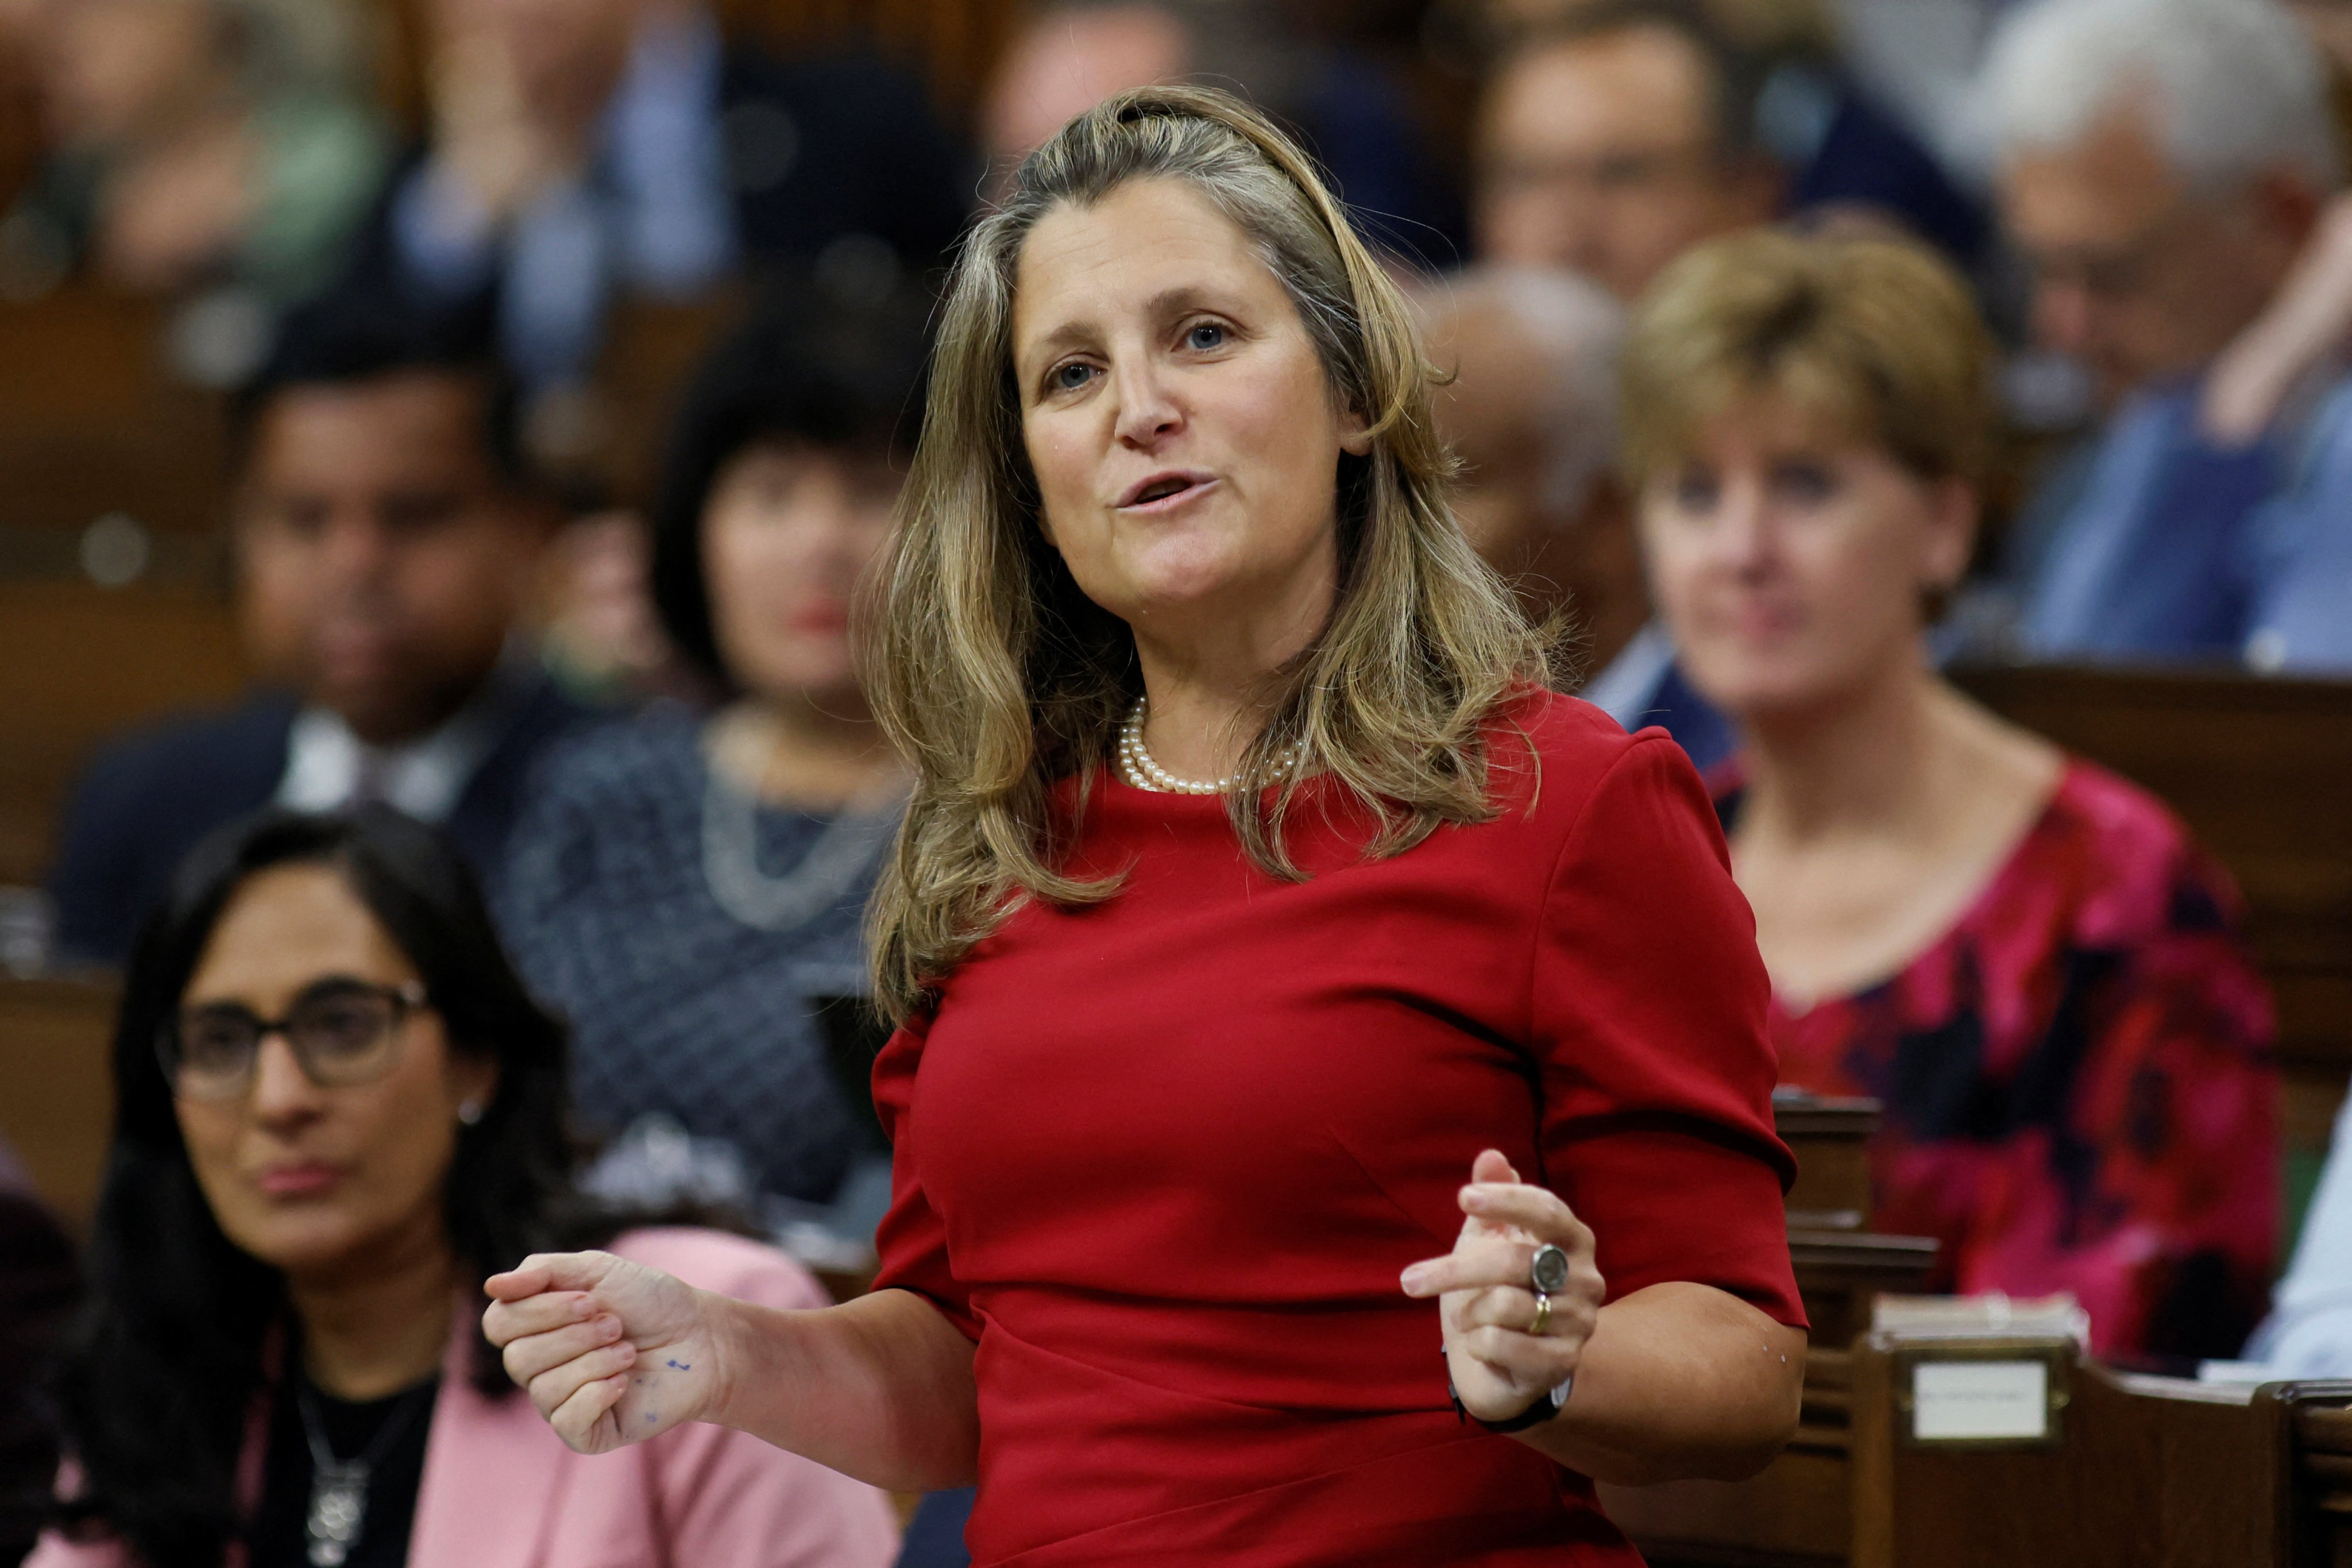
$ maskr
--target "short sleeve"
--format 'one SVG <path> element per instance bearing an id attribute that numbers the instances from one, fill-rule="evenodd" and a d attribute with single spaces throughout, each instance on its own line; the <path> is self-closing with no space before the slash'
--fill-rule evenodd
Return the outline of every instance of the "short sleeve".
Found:
<path id="1" fill-rule="evenodd" d="M 931 1205 L 922 1181 L 919 1130 L 912 1125 L 911 1110 L 917 1075 L 928 1032 L 928 1017 L 919 1017 L 896 1032 L 877 1057 L 873 1076 L 874 1101 L 885 1135 L 893 1147 L 892 1203 L 877 1233 L 878 1268 L 874 1288 L 910 1289 L 930 1301 L 966 1336 L 977 1342 L 982 1328 L 966 1290 L 951 1271 L 943 1221 Z"/>
<path id="2" fill-rule="evenodd" d="M 1545 1179 L 1596 1233 L 1597 1261 L 1612 1300 L 1658 1282 L 1686 1279 L 1727 1290 L 1792 1327 L 1805 1323 L 1790 1262 L 1782 1195 L 1795 1163 L 1774 1131 L 1770 1099 L 1778 1069 L 1765 1027 L 1769 986 L 1755 945 L 1753 915 L 1731 879 L 1723 838 L 1696 771 L 1672 741 L 1653 731 L 1622 753 L 1585 802 L 1554 864 L 1535 942 L 1530 1016 L 1543 1084 Z"/>

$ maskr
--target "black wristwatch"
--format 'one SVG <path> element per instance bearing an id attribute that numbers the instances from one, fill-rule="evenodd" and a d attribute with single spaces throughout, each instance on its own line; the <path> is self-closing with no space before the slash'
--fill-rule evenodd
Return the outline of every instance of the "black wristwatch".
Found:
<path id="1" fill-rule="evenodd" d="M 1573 1376 L 1541 1394 L 1528 1409 L 1504 1421 L 1490 1421 L 1470 1415 L 1449 1379 L 1449 1394 L 1461 1422 L 1474 1422 L 1491 1433 L 1506 1435 L 1525 1431 L 1554 1419 L 1566 1403 L 1572 1388 Z"/>

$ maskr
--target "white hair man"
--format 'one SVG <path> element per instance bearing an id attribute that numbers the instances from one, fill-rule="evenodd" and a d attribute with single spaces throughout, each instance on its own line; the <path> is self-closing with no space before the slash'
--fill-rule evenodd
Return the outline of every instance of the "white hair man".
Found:
<path id="1" fill-rule="evenodd" d="M 1463 463 L 1455 510 L 1472 543 L 1515 587 L 1538 619 L 1564 609 L 1571 613 L 1591 679 L 1582 692 L 1630 728 L 1662 723 L 1706 767 L 1728 749 L 1724 721 L 1678 685 L 1664 633 L 1653 626 L 1628 498 L 1616 480 L 1615 363 L 1627 328 L 1625 309 L 1601 287 L 1564 270 L 1489 264 L 1429 284 L 1415 296 L 1433 361 L 1453 377 L 1435 398 L 1439 427 Z"/>
<path id="2" fill-rule="evenodd" d="M 2023 640 L 2042 657 L 2130 659 L 2212 657 L 2238 652 L 2250 635 L 2263 565 L 2249 519 L 2279 484 L 2293 432 L 2277 430 L 2249 445 L 2222 445 L 2201 434 L 2198 385 L 2210 363 L 2262 314 L 2294 266 L 2341 172 L 2322 63 L 2292 16 L 2273 0 L 2043 0 L 2013 15 L 1993 41 L 1981 84 L 2006 225 L 2033 269 L 2036 335 L 2087 369 L 2109 421 L 2069 503 L 2044 508 L 2051 527 L 2021 535 L 2011 565 L 2023 590 Z"/>

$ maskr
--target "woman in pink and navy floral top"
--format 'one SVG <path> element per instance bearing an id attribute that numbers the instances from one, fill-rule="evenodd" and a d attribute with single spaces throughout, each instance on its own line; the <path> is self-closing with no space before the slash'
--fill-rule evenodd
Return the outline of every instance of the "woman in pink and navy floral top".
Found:
<path id="1" fill-rule="evenodd" d="M 1981 710 L 1934 673 L 1924 645 L 1928 606 L 1958 581 L 1971 551 L 1986 436 L 1987 348 L 1966 289 L 1936 260 L 1895 243 L 1757 234 L 1704 247 L 1669 271 L 1642 307 L 1624 368 L 1627 439 L 1654 588 L 1687 678 L 1739 723 L 1744 750 L 1718 778 L 1718 803 L 1774 989 L 1769 1023 L 1786 1084 L 1883 1100 L 1887 1120 L 1872 1150 L 1876 1228 L 1942 1241 L 1936 1289 L 2025 1295 L 2070 1290 L 2090 1312 L 2093 1350 L 2105 1354 L 2230 1355 L 2262 1312 L 2277 1242 L 2276 1084 L 2269 997 L 2241 938 L 2239 898 L 2225 874 L 2154 797 Z"/>
<path id="2" fill-rule="evenodd" d="M 1889 1119 L 1872 1152 L 1878 1229 L 1942 1240 L 1936 1289 L 2073 1292 L 2089 1310 L 2097 1350 L 2223 1356 L 2234 1351 L 2261 1312 L 2275 1248 L 2274 1081 L 2263 1052 L 2270 1035 L 2269 997 L 2239 938 L 2236 894 L 2226 875 L 2147 794 L 2086 763 L 2068 761 L 2046 807 L 1963 916 L 1933 945 L 1888 979 L 1811 1005 L 1776 995 L 1768 1021 L 1786 1081 L 1825 1094 L 1868 1094 L 1885 1101 Z M 1742 795 L 1736 789 L 1718 803 L 1734 832 Z"/>

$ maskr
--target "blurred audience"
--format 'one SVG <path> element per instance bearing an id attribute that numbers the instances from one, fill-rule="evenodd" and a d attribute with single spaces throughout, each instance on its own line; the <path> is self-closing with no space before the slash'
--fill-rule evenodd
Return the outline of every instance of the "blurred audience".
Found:
<path id="1" fill-rule="evenodd" d="M 22 298 L 84 266 L 111 283 L 141 290 L 178 291 L 217 283 L 239 284 L 280 305 L 321 286 L 341 264 L 348 238 L 374 195 L 390 151 L 386 134 L 369 103 L 368 13 L 346 0 L 34 0 L 29 15 L 48 152 L 31 185 L 0 222 L 0 282 Z"/>
<path id="2" fill-rule="evenodd" d="M 1719 805 L 1774 991 L 1769 1019 L 1785 1081 L 1821 1093 L 1874 1095 L 1887 1110 L 1871 1154 L 1878 1230 L 1939 1238 L 1938 1289 L 2032 1295 L 2069 1289 L 2089 1311 L 2095 1352 L 2231 1355 L 2265 1299 L 2277 1224 L 2276 1099 L 2270 1001 L 2241 937 L 2233 886 L 2153 797 L 1985 711 L 1932 672 L 1923 636 L 1930 607 L 1957 584 L 1969 558 L 1990 435 L 1989 342 L 1963 282 L 1911 246 L 1760 233 L 1716 242 L 1676 264 L 1638 312 L 1624 365 L 1624 416 L 1654 589 L 1692 682 L 1738 722 L 1744 750 L 1721 780 Z"/>
<path id="3" fill-rule="evenodd" d="M 1299 132 L 1360 220 L 1390 253 L 1434 271 L 1459 261 L 1465 230 L 1460 199 L 1431 154 L 1410 97 L 1379 65 L 1344 47 L 1282 29 L 1280 6 L 1234 5 L 1228 0 L 1066 0 L 1031 9 L 984 86 L 977 116 L 992 194 L 1001 191 L 1022 159 L 1073 117 L 1120 89 L 1192 79 L 1245 93 Z"/>
<path id="4" fill-rule="evenodd" d="M 513 396 L 501 372 L 470 344 L 446 339 L 399 313 L 330 301 L 291 320 L 272 359 L 239 398 L 234 419 L 234 542 L 241 630 L 264 684 L 235 710 L 174 721 L 117 744 L 90 763 L 71 797 L 50 887 L 58 912 L 58 945 L 68 961 L 116 963 L 180 857 L 211 827 L 270 803 L 312 810 L 377 799 L 447 828 L 478 868 L 497 869 L 530 764 L 549 742 L 584 715 L 549 681 L 516 626 L 531 591 L 553 512 L 532 484 L 519 452 Z"/>
<path id="5" fill-rule="evenodd" d="M 1630 728 L 1664 726 L 1704 769 L 1730 751 L 1729 726 L 1680 679 L 1664 631 L 1653 624 L 1631 507 L 1616 473 L 1615 372 L 1625 327 L 1624 309 L 1599 286 L 1560 269 L 1485 265 L 1441 279 L 1417 291 L 1416 301 L 1432 360 L 1452 378 L 1436 395 L 1435 410 L 1441 431 L 1462 462 L 1454 512 L 1482 556 L 1515 585 L 1532 619 L 1569 616 L 1586 677 L 1580 693 Z"/>
<path id="6" fill-rule="evenodd" d="M 2312 440 L 2315 395 L 2283 397 L 2266 427 L 2216 437 L 2200 424 L 2200 382 L 2209 365 L 2263 317 L 2315 235 L 2341 164 L 2320 58 L 2284 8 L 2237 0 L 2050 0 L 2017 13 L 1996 37 L 1986 67 L 1985 100 L 1998 146 L 2000 197 L 2011 234 L 2033 268 L 2037 335 L 2086 367 L 2107 416 L 2095 449 L 2060 471 L 2007 542 L 2004 574 L 2017 586 L 2023 650 L 2041 657 L 2104 659 L 2235 658 L 2286 662 L 2261 634 L 2265 607 L 2307 568 L 2308 541 L 2257 510 L 2287 482 Z M 2352 489 L 2320 504 L 2352 509 Z"/>
<path id="7" fill-rule="evenodd" d="M 280 813 L 222 830 L 192 854 L 131 962 L 113 1048 L 119 1106 L 93 1244 L 96 1293 L 60 1384 L 69 1457 L 58 1527 L 30 1560 L 40 1568 L 145 1563 L 344 1564 L 348 1568 L 545 1562 L 680 1562 L 721 1568 L 879 1568 L 894 1555 L 896 1528 L 883 1494 L 737 1431 L 694 1423 L 649 1440 L 645 1464 L 616 1464 L 572 1454 L 540 1418 L 478 1331 L 479 1280 L 536 1251 L 603 1246 L 719 1292 L 788 1309 L 825 1304 L 817 1284 L 783 1256 L 734 1236 L 681 1227 L 632 1228 L 570 1190 L 563 1030 L 530 1001 L 505 958 L 467 869 L 431 829 L 377 807 L 328 817 Z M 618 1327 L 600 1319 L 581 1332 L 612 1339 Z"/>
<path id="8" fill-rule="evenodd" d="M 1510 264 L 1571 267 L 1631 303 L 1674 257 L 1704 239 L 1767 221 L 1784 211 L 1903 224 L 1966 258 L 1982 242 L 1983 219 L 1912 139 L 1854 91 L 1827 58 L 1788 52 L 1776 61 L 1737 41 L 1695 0 L 1582 0 L 1521 21 L 1488 78 L 1476 115 L 1474 227 L 1481 258 Z"/>
<path id="9" fill-rule="evenodd" d="M 856 58 L 777 61 L 724 41 L 712 14 L 688 0 L 430 0 L 433 131 L 429 148 L 394 180 L 353 287 L 384 289 L 447 313 L 492 317 L 507 363 L 530 390 L 576 380 L 593 364 L 607 306 L 618 289 L 677 299 L 704 293 L 740 268 L 781 259 L 820 262 L 844 278 L 887 289 L 893 275 L 933 268 L 957 236 L 973 197 L 969 167 L 932 115 L 919 81 L 889 66 Z"/>
<path id="10" fill-rule="evenodd" d="M 867 1111 L 837 1081 L 814 1010 L 817 999 L 866 993 L 860 924 L 865 900 L 898 821 L 903 777 L 859 690 L 849 633 L 852 594 L 886 533 L 919 421 L 927 298 L 910 291 L 869 303 L 809 284 L 792 290 L 713 353 L 685 395 L 656 514 L 652 582 L 668 639 L 727 696 L 708 714 L 667 703 L 582 738 L 550 757 L 517 831 L 500 913 L 518 962 L 540 995 L 574 1021 L 583 1111 L 604 1133 L 655 1115 L 740 1153 L 757 1192 L 816 1204 L 835 1198 L 870 1137 Z"/>
<path id="11" fill-rule="evenodd" d="M 1828 0 L 1840 58 L 1875 101 L 1903 121 L 1969 189 L 1980 190 L 1990 181 L 1990 157 L 1975 89 L 1987 43 L 2001 16 L 2031 0 Z"/>
<path id="12" fill-rule="evenodd" d="M 2201 418 L 2210 438 L 2225 442 L 2255 440 L 2295 404 L 2313 408 L 2292 455 L 2285 486 L 2252 518 L 2250 530 L 2258 558 L 2244 655 L 2257 670 L 2341 674 L 2352 668 L 2352 377 L 2343 374 L 2352 356 L 2352 194 L 2336 195 L 2302 258 L 2263 316 L 2225 350 L 2206 379 Z M 2315 397 L 2315 388 L 2332 378 L 2333 388 Z"/>
<path id="13" fill-rule="evenodd" d="M 79 1294 L 79 1271 L 72 1247 L 58 1224 L 36 1198 L 26 1174 L 5 1142 L 0 1142 L 0 1564 L 16 1564 L 33 1547 L 48 1510 L 47 1502 L 58 1458 L 56 1427 L 41 1393 L 54 1353 Z"/>

